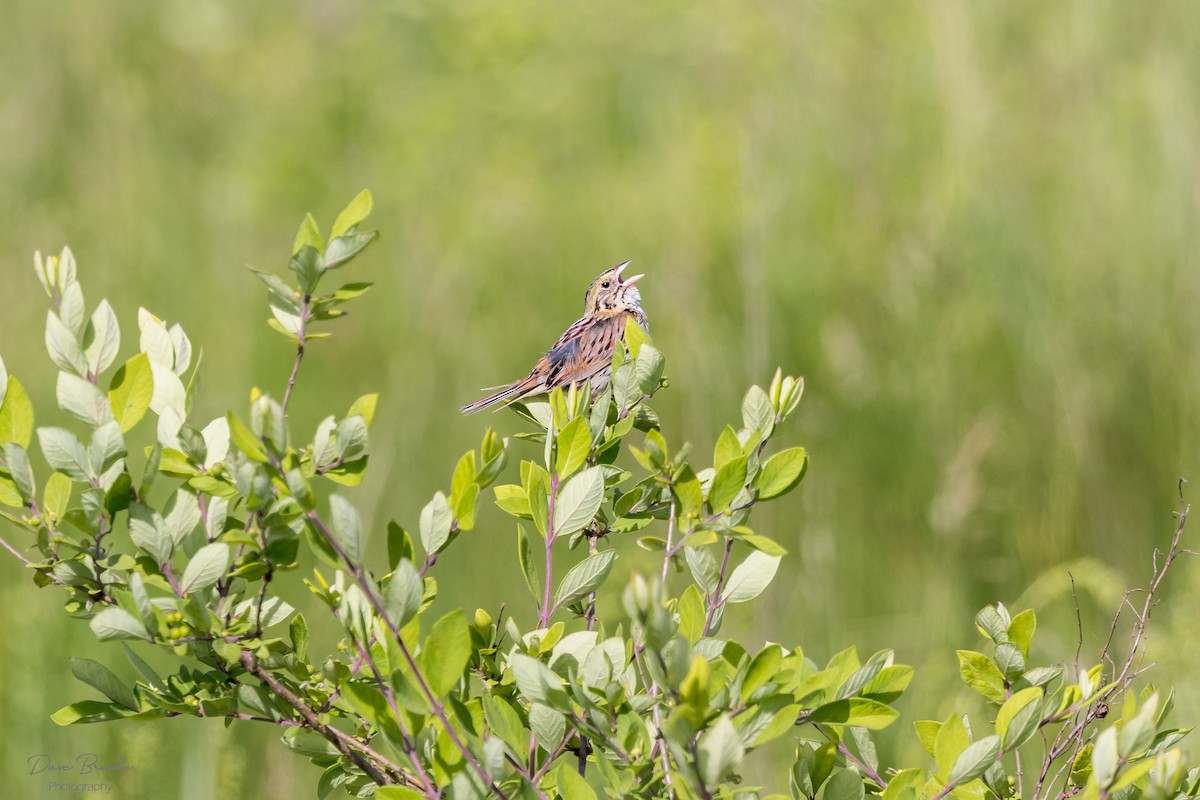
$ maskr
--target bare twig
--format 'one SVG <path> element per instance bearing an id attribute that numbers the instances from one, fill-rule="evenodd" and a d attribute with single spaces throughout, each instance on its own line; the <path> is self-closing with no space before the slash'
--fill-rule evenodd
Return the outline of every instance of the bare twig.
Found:
<path id="1" fill-rule="evenodd" d="M 299 319 L 299 328 L 297 332 L 297 350 L 281 406 L 284 418 L 287 418 L 289 404 L 297 379 L 298 373 L 305 351 L 307 336 L 307 325 L 311 317 L 311 297 L 306 294 L 302 299 L 298 313 Z"/>
<path id="2" fill-rule="evenodd" d="M 333 731 L 332 727 L 321 722 L 316 712 L 268 671 L 261 667 L 252 652 L 243 650 L 241 656 L 241 664 L 252 674 L 297 711 L 307 724 L 311 728 L 332 744 L 340 753 L 361 769 L 378 785 L 386 785 L 394 783 L 359 751 L 351 747 Z"/>
<path id="3" fill-rule="evenodd" d="M 1031 800 L 1045 800 L 1091 737 L 1090 726 L 1107 715 L 1109 707 L 1118 702 L 1138 675 L 1145 669 L 1146 645 L 1151 614 L 1157 603 L 1158 593 L 1166 574 L 1179 556 L 1188 551 L 1180 546 L 1190 507 L 1183 497 L 1182 487 L 1185 481 L 1181 478 L 1179 486 L 1179 508 L 1175 515 L 1178 521 L 1169 547 L 1164 554 L 1156 549 L 1153 554 L 1151 579 L 1144 589 L 1132 589 L 1125 592 L 1110 624 L 1108 635 L 1100 654 L 1100 661 L 1109 663 L 1113 676 L 1106 687 L 1041 722 L 1042 726 L 1070 719 L 1071 723 L 1059 730 L 1053 741 L 1047 745 L 1039 774 Z M 1133 619 L 1128 648 L 1123 657 L 1113 658 L 1111 652 L 1122 615 L 1127 607 Z M 1075 602 L 1079 639 L 1075 660 L 1077 681 L 1082 674 L 1079 661 L 1083 635 L 1077 594 L 1072 576 L 1072 592 Z M 1142 601 L 1139 609 L 1129 598 L 1141 594 Z M 1069 754 L 1068 758 L 1055 769 L 1055 763 Z"/>

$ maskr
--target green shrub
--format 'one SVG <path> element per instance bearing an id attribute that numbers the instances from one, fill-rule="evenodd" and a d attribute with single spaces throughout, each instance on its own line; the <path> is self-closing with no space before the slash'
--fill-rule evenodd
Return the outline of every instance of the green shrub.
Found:
<path id="1" fill-rule="evenodd" d="M 50 474 L 40 481 L 28 455 L 35 435 L 33 407 L 19 380 L 0 367 L 0 503 L 25 540 L 3 545 L 29 568 L 35 585 L 63 590 L 68 614 L 87 620 L 100 640 L 117 640 L 143 679 L 130 687 L 100 662 L 76 658 L 72 672 L 107 698 L 77 702 L 52 715 L 60 725 L 187 715 L 277 725 L 285 745 L 325 768 L 316 792 L 387 798 L 789 797 L 740 784 L 745 755 L 780 736 L 796 740 L 796 761 L 785 781 L 793 799 L 860 800 L 869 794 L 888 800 L 1083 797 L 1099 800 L 1195 796 L 1200 775 L 1178 747 L 1186 731 L 1168 726 L 1171 693 L 1132 687 L 1143 668 L 1145 631 L 1161 579 L 1181 551 L 1185 505 L 1171 543 L 1134 611 L 1127 648 L 1106 647 L 1091 665 L 1034 664 L 1029 653 L 1037 617 L 992 604 L 975 618 L 988 652 L 958 651 L 961 677 L 986 702 L 987 713 L 914 723 L 931 761 L 911 768 L 881 766 L 872 736 L 898 719 L 895 705 L 914 675 L 887 650 L 862 661 L 851 647 L 819 667 L 797 646 L 769 644 L 755 652 L 720 635 L 727 606 L 755 600 L 772 580 L 786 551 L 748 523 L 756 506 L 787 494 L 803 479 L 809 463 L 803 448 L 770 448 L 801 400 L 803 381 L 780 375 L 745 394 L 740 425 L 723 429 L 708 467 L 693 466 L 689 446 L 670 446 L 649 403 L 664 385 L 664 357 L 636 325 L 614 357 L 612 381 L 596 395 L 587 385 L 514 407 L 528 425 L 518 436 L 542 446 L 507 484 L 509 444 L 489 429 L 420 513 L 417 542 L 397 523 L 387 525 L 388 564 L 371 566 L 363 559 L 360 515 L 343 492 L 365 477 L 374 395 L 319 423 L 312 441 L 295 441 L 287 411 L 316 323 L 333 319 L 370 284 L 353 282 L 321 295 L 321 284 L 375 241 L 376 233 L 359 229 L 372 204 L 365 191 L 342 212 L 326 238 L 307 216 L 289 260 L 293 283 L 262 271 L 274 327 L 297 347 L 282 400 L 255 391 L 246 417 L 232 413 L 204 424 L 190 418 L 200 361 L 183 329 L 140 311 L 138 353 L 119 363 L 120 326 L 107 300 L 88 315 L 71 251 L 37 261 L 37 274 L 51 301 L 45 343 L 59 372 L 56 401 L 79 425 L 35 429 Z M 499 508 L 516 518 L 515 543 L 530 596 L 503 619 L 455 610 L 434 621 L 427 611 L 438 591 L 433 571 L 461 534 L 474 528 L 477 508 L 489 487 Z M 296 568 L 304 547 L 326 564 L 306 584 L 345 632 L 334 655 L 311 653 L 306 621 L 277 590 L 276 575 Z M 661 557 L 661 570 L 647 577 L 620 569 L 614 542 L 629 537 Z M 139 472 L 131 467 L 125 435 L 153 420 L 156 433 Z M 180 667 L 171 676 L 156 673 L 130 644 L 172 653 Z M 622 613 L 608 620 L 597 613 L 597 593 L 620 593 Z M 666 591 L 672 566 L 691 577 L 678 597 Z M 577 552 L 574 567 L 555 576 L 553 552 Z"/>

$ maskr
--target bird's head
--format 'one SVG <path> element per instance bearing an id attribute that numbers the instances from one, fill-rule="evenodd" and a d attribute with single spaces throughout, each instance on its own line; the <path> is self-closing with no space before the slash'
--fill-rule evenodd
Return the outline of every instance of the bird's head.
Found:
<path id="1" fill-rule="evenodd" d="M 623 272 L 631 262 L 626 262 L 604 272 L 595 279 L 588 288 L 585 301 L 585 313 L 589 316 L 600 318 L 613 317 L 623 313 L 630 313 L 640 320 L 645 317 L 640 304 L 640 293 L 636 283 L 645 276 L 641 274 L 626 277 L 622 277 Z"/>

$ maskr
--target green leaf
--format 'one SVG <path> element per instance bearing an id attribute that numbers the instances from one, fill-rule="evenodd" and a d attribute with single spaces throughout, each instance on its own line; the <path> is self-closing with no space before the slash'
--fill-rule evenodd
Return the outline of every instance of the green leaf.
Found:
<path id="1" fill-rule="evenodd" d="M 529 710 L 529 727 L 541 745 L 552 747 L 564 738 L 566 731 L 566 723 L 562 713 L 542 703 L 533 702 Z"/>
<path id="2" fill-rule="evenodd" d="M 938 729 L 934 742 L 934 755 L 939 775 L 947 778 L 961 753 L 970 745 L 970 738 L 962 718 L 957 715 L 952 715 Z"/>
<path id="3" fill-rule="evenodd" d="M 149 408 L 154 386 L 152 372 L 148 356 L 144 353 L 139 353 L 127 361 L 116 371 L 109 386 L 108 397 L 113 415 L 123 432 L 127 432 L 139 423 Z"/>
<path id="4" fill-rule="evenodd" d="M 1118 751 L 1117 738 L 1118 732 L 1116 728 L 1108 728 L 1099 734 L 1095 740 L 1091 761 L 1093 775 L 1102 789 L 1109 787 L 1115 778 L 1118 768 Z"/>
<path id="5" fill-rule="evenodd" d="M 62 519 L 68 508 L 72 487 L 72 481 L 64 475 L 56 472 L 49 477 L 44 490 L 43 501 L 43 512 L 51 514 L 54 520 Z"/>
<path id="6" fill-rule="evenodd" d="M 883 702 L 890 702 L 901 695 L 912 681 L 915 671 L 911 666 L 894 664 L 884 667 L 874 679 L 862 689 L 862 695 L 872 697 Z"/>
<path id="7" fill-rule="evenodd" d="M 81 658 L 71 658 L 71 669 L 74 676 L 81 681 L 90 685 L 98 690 L 110 699 L 133 711 L 139 710 L 139 703 L 133 690 L 123 682 L 110 670 L 102 664 L 93 660 Z"/>
<path id="8" fill-rule="evenodd" d="M 935 741 L 943 723 L 932 720 L 918 720 L 914 722 L 914 728 L 920 742 L 931 757 L 935 757 Z"/>
<path id="9" fill-rule="evenodd" d="M 38 429 L 37 433 L 42 451 L 47 461 L 52 468 L 75 480 L 85 481 L 96 476 L 90 475 L 90 467 L 84 446 L 73 433 L 62 428 L 48 427 Z"/>
<path id="10" fill-rule="evenodd" d="M 744 542 L 753 548 L 767 555 L 781 558 L 787 554 L 787 550 L 773 540 L 765 536 L 754 534 L 743 534 L 737 536 L 738 540 Z"/>
<path id="11" fill-rule="evenodd" d="M 706 613 L 703 599 L 701 594 L 694 584 L 690 584 L 680 597 L 678 607 L 680 618 L 680 633 L 688 640 L 689 644 L 694 645 L 702 638 Z"/>
<path id="12" fill-rule="evenodd" d="M 604 497 L 604 470 L 600 467 L 592 467 L 581 472 L 570 479 L 558 491 L 554 513 L 554 530 L 556 536 L 569 535 L 579 531 L 591 522 L 599 509 Z"/>
<path id="13" fill-rule="evenodd" d="M 394 786 L 384 786 L 378 788 L 375 793 L 375 800 L 424 800 L 425 796 L 416 791 L 406 787 Z"/>
<path id="14" fill-rule="evenodd" d="M 6 367 L 2 358 L 0 358 L 0 405 L 1 407 L 7 393 L 8 383 L 9 376 Z"/>
<path id="15" fill-rule="evenodd" d="M 129 506 L 129 525 L 130 535 L 135 545 L 152 555 L 158 564 L 169 563 L 175 543 L 166 531 L 165 524 L 158 512 L 136 501 Z"/>
<path id="16" fill-rule="evenodd" d="M 34 474 L 26 452 L 22 446 L 14 442 L 8 442 L 3 445 L 3 450 L 8 471 L 19 493 L 22 505 L 27 505 L 36 498 L 36 486 Z"/>
<path id="17" fill-rule="evenodd" d="M 151 687 L 161 692 L 167 691 L 165 684 L 155 671 L 126 644 L 122 642 L 122 647 L 129 661 L 142 676 Z"/>
<path id="18" fill-rule="evenodd" d="M 54 713 L 51 718 L 57 725 L 64 726 L 92 723 L 122 719 L 123 715 L 111 704 L 98 701 L 81 701 L 62 708 Z"/>
<path id="19" fill-rule="evenodd" d="M 422 543 L 427 555 L 433 555 L 439 552 L 447 543 L 450 535 L 453 517 L 449 503 L 445 495 L 441 492 L 436 492 L 432 500 L 422 509 L 419 520 L 419 530 Z"/>
<path id="20" fill-rule="evenodd" d="M 1002 613 L 996 605 L 988 605 L 976 615 L 975 622 L 977 629 L 988 638 L 997 644 L 1008 642 L 1007 629 L 1009 622 L 1006 612 Z"/>
<path id="21" fill-rule="evenodd" d="M 717 585 L 718 577 L 718 566 L 712 554 L 704 547 L 689 546 L 684 548 L 685 560 L 694 579 L 704 590 L 704 594 L 711 594 Z"/>
<path id="22" fill-rule="evenodd" d="M 56 398 L 59 407 L 92 428 L 96 428 L 113 419 L 113 413 L 106 396 L 92 383 L 71 373 L 59 372 L 56 387 Z"/>
<path id="23" fill-rule="evenodd" d="M 731 503 L 743 489 L 747 474 L 747 460 L 745 456 L 739 456 L 718 469 L 712 481 L 709 493 L 709 504 L 714 512 L 719 513 L 726 511 Z"/>
<path id="24" fill-rule="evenodd" d="M 512 484 L 494 486 L 495 501 L 498 506 L 507 513 L 518 518 L 531 518 L 532 514 L 528 498 L 523 487 Z"/>
<path id="25" fill-rule="evenodd" d="M 1118 752 L 1122 759 L 1128 761 L 1142 756 L 1154 740 L 1156 732 L 1154 713 L 1157 708 L 1157 695 L 1152 695 L 1151 700 L 1133 717 L 1125 720 L 1119 729 L 1118 740 Z"/>
<path id="26" fill-rule="evenodd" d="M 948 783 L 958 785 L 968 782 L 982 776 L 985 771 L 996 762 L 999 757 L 1001 749 L 1001 738 L 996 735 L 991 735 L 974 742 L 965 749 L 957 758 L 949 774 Z"/>
<path id="27" fill-rule="evenodd" d="M 209 587 L 224 575 L 227 569 L 229 560 L 229 548 L 226 544 L 218 542 L 206 545 L 198 550 L 187 565 L 180 583 L 180 589 L 184 595 Z"/>
<path id="28" fill-rule="evenodd" d="M 730 461 L 743 455 L 743 449 L 736 431 L 727 424 L 719 437 L 714 448 L 714 458 L 713 463 L 714 469 L 718 470 Z"/>
<path id="29" fill-rule="evenodd" d="M 1024 673 L 1026 664 L 1019 648 L 1015 643 L 1006 642 L 996 646 L 993 659 L 1002 674 L 1007 681 L 1015 681 Z"/>
<path id="30" fill-rule="evenodd" d="M 128 584 L 139 618 L 148 630 L 157 628 L 157 616 L 155 612 L 155 607 L 152 603 L 145 589 L 144 581 L 140 572 L 130 571 Z"/>
<path id="31" fill-rule="evenodd" d="M 665 367 L 665 357 L 656 349 L 648 343 L 641 347 L 634 363 L 634 377 L 643 396 L 653 394 L 659 387 Z"/>
<path id="32" fill-rule="evenodd" d="M 334 223 L 330 233 L 330 239 L 344 235 L 360 223 L 370 214 L 373 207 L 373 199 L 369 190 L 364 189 L 340 212 Z"/>
<path id="33" fill-rule="evenodd" d="M 678 477 L 673 485 L 673 491 L 679 502 L 678 515 L 682 521 L 689 517 L 697 517 L 703 505 L 703 496 L 701 484 L 690 465 L 685 465 L 679 472 Z M 686 529 L 690 529 L 690 525 Z"/>
<path id="34" fill-rule="evenodd" d="M 431 691 L 439 698 L 449 693 L 459 681 L 469 661 L 471 653 L 470 634 L 467 621 L 462 611 L 457 609 L 445 615 L 435 623 L 421 653 L 421 661 L 425 677 Z"/>
<path id="35" fill-rule="evenodd" d="M 994 662 L 983 654 L 973 651 L 957 650 L 960 674 L 965 683 L 988 700 L 994 702 L 1002 702 L 1005 698 L 1004 676 Z"/>
<path id="36" fill-rule="evenodd" d="M 481 697 L 485 721 L 494 735 L 503 740 L 517 754 L 527 753 L 529 749 L 529 737 L 517 713 L 507 701 L 488 692 L 484 692 Z"/>
<path id="37" fill-rule="evenodd" d="M 263 442 L 230 411 L 227 416 L 232 444 L 249 458 L 260 463 L 266 463 L 268 459 Z"/>
<path id="38" fill-rule="evenodd" d="M 519 561 L 524 579 L 532 595 L 536 600 L 540 600 L 542 596 L 539 577 L 533 562 L 532 551 L 529 539 L 522 525 L 517 525 L 517 540 Z"/>
<path id="39" fill-rule="evenodd" d="M 555 770 L 555 778 L 558 793 L 564 798 L 569 798 L 573 800 L 598 800 L 595 792 L 582 776 L 580 776 L 576 768 L 564 761 Z M 554 742 L 545 742 L 548 746 L 554 747 Z"/>
<path id="40" fill-rule="evenodd" d="M 731 770 L 739 765 L 745 753 L 741 738 L 733 724 L 727 715 L 722 715 L 701 735 L 698 748 L 701 774 L 707 786 L 714 786 Z"/>
<path id="41" fill-rule="evenodd" d="M 824 800 L 863 800 L 865 793 L 862 777 L 854 768 L 846 767 L 831 775 L 825 786 L 823 794 Z"/>
<path id="42" fill-rule="evenodd" d="M 1000 738 L 1004 751 L 1011 751 L 1018 747 L 1031 737 L 1037 731 L 1041 718 L 1041 701 L 1044 690 L 1040 687 L 1030 687 L 1018 691 L 1005 701 L 998 713 L 995 725 L 996 731 Z"/>
<path id="43" fill-rule="evenodd" d="M 564 689 L 562 679 L 541 662 L 523 654 L 518 653 L 512 657 L 510 664 L 518 689 L 527 700 L 557 708 L 568 708 L 570 702 Z"/>
<path id="44" fill-rule="evenodd" d="M 769 555 L 759 551 L 754 551 L 732 571 L 721 595 L 722 603 L 741 603 L 754 599 L 764 591 L 776 574 L 781 558 Z"/>
<path id="45" fill-rule="evenodd" d="M 1008 638 L 1019 647 L 1024 658 L 1028 658 L 1032 638 L 1036 629 L 1036 615 L 1033 609 L 1026 609 L 1013 617 L 1007 631 Z"/>
<path id="46" fill-rule="evenodd" d="M 459 527 L 464 530 L 470 530 L 473 526 L 476 505 L 479 489 L 475 482 L 476 468 L 476 457 L 474 451 L 467 451 L 460 459 L 453 474 L 451 487 L 450 504 L 453 510 L 454 518 L 459 521 Z"/>
<path id="47" fill-rule="evenodd" d="M 301 246 L 299 250 L 289 258 L 288 266 L 297 276 L 299 287 L 304 295 L 311 295 L 315 290 L 323 273 L 323 261 L 322 254 L 315 248 L 307 244 Z M 290 301 L 283 310 L 290 316 Z M 284 319 L 277 313 L 275 318 L 284 324 Z M 272 302 L 273 314 L 276 307 Z M 291 332 L 298 334 L 298 329 Z"/>
<path id="48" fill-rule="evenodd" d="M 616 553 L 610 550 L 595 553 L 574 566 L 566 575 L 561 582 L 556 593 L 554 608 L 566 606 L 586 596 L 597 589 L 607 576 L 616 557 Z"/>
<path id="49" fill-rule="evenodd" d="M 65 326 L 77 339 L 81 338 L 84 332 L 85 320 L 85 301 L 81 286 L 75 282 L 64 287 L 58 306 L 58 315 Z"/>
<path id="50" fill-rule="evenodd" d="M 570 477 L 585 463 L 591 448 L 592 441 L 586 418 L 579 416 L 571 420 L 558 434 L 557 441 L 556 471 L 561 481 Z"/>
<path id="51" fill-rule="evenodd" d="M 763 500 L 775 498 L 789 492 L 798 485 L 807 470 L 808 460 L 805 448 L 789 448 L 774 455 L 764 463 L 756 483 L 759 500 Z"/>
<path id="52" fill-rule="evenodd" d="M 631 325 L 627 322 L 625 327 L 623 340 L 628 353 L 631 358 L 637 358 L 643 344 L 651 343 L 652 341 L 647 331 L 635 322 Z"/>
<path id="53" fill-rule="evenodd" d="M 120 344 L 120 332 L 117 318 L 109 302 L 103 298 L 92 315 L 84 341 L 90 341 L 84 352 L 84 357 L 91 375 L 97 376 L 110 366 L 118 352 Z"/>
<path id="54" fill-rule="evenodd" d="M 336 237 L 330 240 L 326 248 L 323 267 L 326 271 L 339 268 L 356 257 L 367 247 L 379 238 L 379 231 L 371 230 Z"/>
<path id="55" fill-rule="evenodd" d="M 179 489 L 169 499 L 164 509 L 163 528 L 178 548 L 184 541 L 200 523 L 202 517 L 196 496 L 183 489 Z"/>
<path id="56" fill-rule="evenodd" d="M 413 561 L 414 551 L 411 539 L 406 530 L 394 521 L 389 521 L 387 528 L 387 543 L 389 564 L 393 570 L 403 560 Z"/>
<path id="57" fill-rule="evenodd" d="M 53 311 L 48 311 L 45 333 L 45 343 L 51 359 L 60 370 L 83 376 L 87 375 L 87 365 L 78 341 L 75 335 Z"/>
<path id="58" fill-rule="evenodd" d="M 769 437 L 774 427 L 775 413 L 768 395 L 761 387 L 755 385 L 750 388 L 744 398 L 742 406 L 743 426 L 753 432 L 757 432 L 764 440 Z"/>
<path id="59" fill-rule="evenodd" d="M 741 693 L 743 700 L 748 700 L 753 693 L 773 679 L 780 670 L 783 660 L 783 654 L 782 647 L 776 643 L 767 646 L 756 655 L 750 664 L 743 682 Z"/>
<path id="60" fill-rule="evenodd" d="M 299 251 L 302 246 L 308 245 L 319 251 L 324 248 L 324 241 L 317 224 L 311 213 L 307 213 L 293 240 L 293 254 Z"/>
<path id="61" fill-rule="evenodd" d="M 0 443 L 15 442 L 27 450 L 32 439 L 34 415 L 32 406 L 21 382 L 16 377 L 9 377 L 7 390 L 0 406 Z"/>
<path id="62" fill-rule="evenodd" d="M 116 607 L 107 607 L 93 618 L 88 625 L 101 642 L 114 639 L 145 639 L 149 638 L 147 631 L 140 621 L 126 610 Z"/>
<path id="63" fill-rule="evenodd" d="M 303 614 L 296 614 L 293 618 L 289 626 L 289 634 L 296 657 L 301 661 L 306 661 L 308 648 L 310 637 L 306 621 Z"/>
<path id="64" fill-rule="evenodd" d="M 340 495 L 334 494 L 329 497 L 331 525 L 334 537 L 352 564 L 359 564 L 361 544 L 361 521 L 357 510 L 350 502 Z"/>
<path id="65" fill-rule="evenodd" d="M 391 621 L 398 627 L 402 627 L 415 616 L 420 608 L 424 591 L 424 585 L 412 563 L 406 560 L 401 560 L 393 573 L 386 597 L 386 610 Z"/>
<path id="66" fill-rule="evenodd" d="M 92 440 L 88 448 L 88 460 L 91 473 L 99 476 L 106 472 L 127 454 L 125 443 L 118 424 L 114 421 L 110 421 L 103 424 L 93 432 Z"/>
<path id="67" fill-rule="evenodd" d="M 899 712 L 883 703 L 866 698 L 854 697 L 834 701 L 823 705 L 814 710 L 808 721 L 865 728 L 873 730 L 885 728 L 898 718 Z"/>

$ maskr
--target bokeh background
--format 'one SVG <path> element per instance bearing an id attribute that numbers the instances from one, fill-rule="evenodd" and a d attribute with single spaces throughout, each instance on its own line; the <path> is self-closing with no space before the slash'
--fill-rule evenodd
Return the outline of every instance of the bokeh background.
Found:
<path id="1" fill-rule="evenodd" d="M 782 442 L 809 447 L 813 464 L 801 489 L 755 520 L 791 552 L 767 595 L 726 622 L 725 634 L 802 646 L 818 662 L 852 644 L 865 655 L 885 646 L 919 668 L 903 720 L 884 737 L 883 756 L 922 763 L 911 720 L 970 709 L 981 726 L 989 719 L 958 687 L 953 647 L 981 647 L 971 617 L 988 601 L 1039 610 L 1038 658 L 1066 660 L 1076 645 L 1067 570 L 1078 580 L 1088 648 L 1096 652 L 1123 589 L 1145 583 L 1154 547 L 1169 540 L 1180 475 L 1200 479 L 1200 92 L 1200 20 L 1190 2 L 914 2 L 791 0 L 613 3 L 464 0 L 433 2 L 130 0 L 120 3 L 8 1 L 0 68 L 0 352 L 43 409 L 53 403 L 53 372 L 41 344 L 45 304 L 31 270 L 33 252 L 74 248 L 89 302 L 111 298 L 130 346 L 139 304 L 186 328 L 207 357 L 198 420 L 245 408 L 251 386 L 281 393 L 291 352 L 266 325 L 265 294 L 245 266 L 283 270 L 295 227 L 310 209 L 324 226 L 361 187 L 373 189 L 381 241 L 351 269 L 377 285 L 306 361 L 292 416 L 298 436 L 366 391 L 381 392 L 371 476 L 356 496 L 377 534 L 391 517 L 408 525 L 489 422 L 508 435 L 519 428 L 512 414 L 462 419 L 456 410 L 482 387 L 518 377 L 578 313 L 585 284 L 604 267 L 633 258 L 672 383 L 656 402 L 669 440 L 707 452 L 751 382 L 766 382 L 777 365 L 808 380 L 805 400 Z M 276 729 L 185 720 L 58 729 L 48 714 L 92 692 L 69 675 L 69 655 L 94 657 L 133 677 L 117 647 L 97 644 L 84 624 L 64 618 L 56 593 L 36 590 L 11 557 L 0 563 L 0 796 L 55 797 L 25 763 L 29 755 L 121 757 L 135 769 L 116 776 L 114 798 L 312 797 L 317 771 L 276 743 Z M 493 507 L 439 565 L 444 604 L 531 612 L 517 576 L 512 524 Z M 1156 682 L 1177 685 L 1181 724 L 1200 722 L 1197 564 L 1185 559 L 1169 579 L 1151 637 Z M 747 777 L 786 791 L 782 747 L 750 764 Z M 640 560 L 628 542 L 618 544 L 630 569 Z"/>

